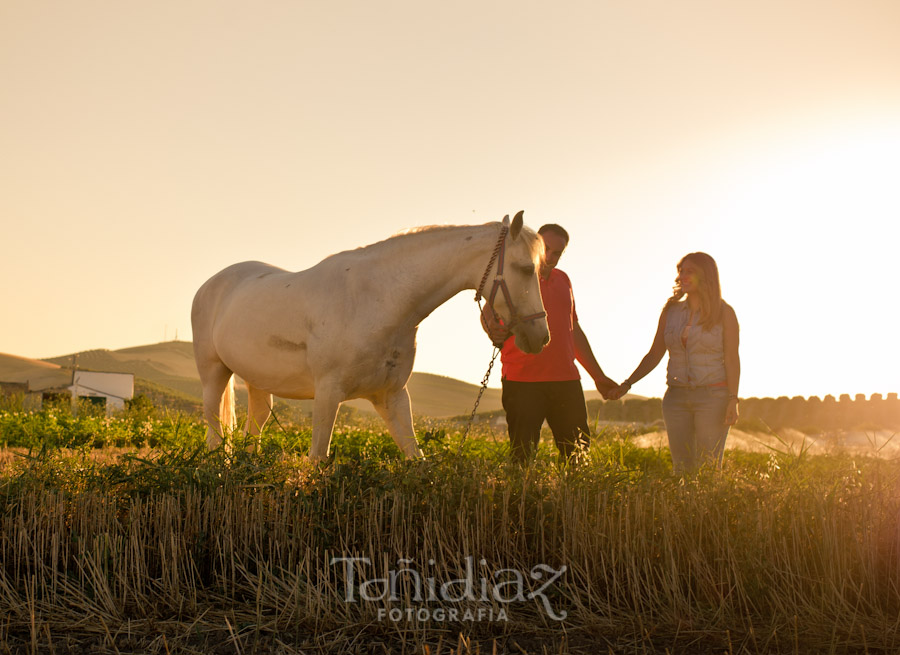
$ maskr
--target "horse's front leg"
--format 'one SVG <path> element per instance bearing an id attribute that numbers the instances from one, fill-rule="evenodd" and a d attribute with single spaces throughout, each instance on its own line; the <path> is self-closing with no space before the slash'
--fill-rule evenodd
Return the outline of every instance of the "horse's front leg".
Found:
<path id="1" fill-rule="evenodd" d="M 313 409 L 313 423 L 312 440 L 309 458 L 313 461 L 321 461 L 328 457 L 330 449 L 330 444 L 338 410 L 344 398 L 342 393 L 337 390 L 317 386 L 315 394 Z"/>
<path id="2" fill-rule="evenodd" d="M 409 395 L 406 386 L 399 390 L 385 392 L 371 399 L 376 410 L 386 423 L 394 440 L 407 457 L 419 459 L 424 457 L 416 439 L 413 424 Z"/>

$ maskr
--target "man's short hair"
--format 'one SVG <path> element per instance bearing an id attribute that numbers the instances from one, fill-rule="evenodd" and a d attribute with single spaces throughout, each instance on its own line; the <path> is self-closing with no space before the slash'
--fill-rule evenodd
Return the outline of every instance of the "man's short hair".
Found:
<path id="1" fill-rule="evenodd" d="M 538 229 L 538 234 L 542 235 L 546 232 L 551 232 L 559 236 L 564 239 L 567 244 L 569 240 L 569 235 L 566 230 L 557 224 L 546 224 Z"/>

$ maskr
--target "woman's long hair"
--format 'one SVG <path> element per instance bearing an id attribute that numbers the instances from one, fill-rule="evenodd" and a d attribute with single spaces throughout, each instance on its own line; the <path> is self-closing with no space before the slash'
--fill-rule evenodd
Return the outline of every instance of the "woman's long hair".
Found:
<path id="1" fill-rule="evenodd" d="M 707 330 L 722 322 L 722 313 L 723 303 L 717 264 L 711 256 L 702 252 L 694 252 L 686 255 L 678 262 L 677 269 L 680 275 L 683 265 L 688 261 L 697 269 L 698 277 L 698 287 L 700 302 L 700 315 L 699 324 Z M 673 294 L 666 303 L 666 308 L 681 300 L 685 293 L 676 277 L 676 283 L 673 289 Z"/>

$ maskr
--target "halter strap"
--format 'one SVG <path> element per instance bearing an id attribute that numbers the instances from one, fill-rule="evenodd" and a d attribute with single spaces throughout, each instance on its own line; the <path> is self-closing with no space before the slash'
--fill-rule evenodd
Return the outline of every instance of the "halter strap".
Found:
<path id="1" fill-rule="evenodd" d="M 517 324 L 542 318 L 546 316 L 546 312 L 542 311 L 525 316 L 519 316 L 503 275 L 505 254 L 506 237 L 509 230 L 508 225 L 504 224 L 501 228 L 498 240 L 475 295 L 475 300 L 481 308 L 480 303 L 489 273 L 496 260 L 497 270 L 491 290 L 486 302 L 497 322 L 503 321 L 494 308 L 494 301 L 498 292 L 501 291 L 510 310 L 511 314 L 509 322 L 504 325 L 509 331 Z"/>
<path id="2" fill-rule="evenodd" d="M 498 266 L 499 273 L 502 277 L 503 260 L 502 253 L 504 251 L 505 239 L 509 229 L 508 225 L 502 224 L 499 237 L 475 295 L 475 302 L 480 304 L 486 282 L 491 269 L 496 260 L 500 257 L 500 262 Z"/>

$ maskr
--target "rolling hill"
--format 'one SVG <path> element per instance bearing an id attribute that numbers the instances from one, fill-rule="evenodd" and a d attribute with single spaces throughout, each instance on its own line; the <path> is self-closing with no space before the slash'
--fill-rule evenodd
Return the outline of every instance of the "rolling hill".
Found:
<path id="1" fill-rule="evenodd" d="M 57 374 L 74 366 L 83 369 L 134 374 L 136 393 L 145 393 L 158 401 L 169 402 L 182 407 L 199 406 L 201 402 L 201 386 L 195 365 L 192 343 L 183 341 L 169 341 L 160 343 L 116 350 L 97 349 L 40 360 L 0 354 L 0 382 L 23 382 L 38 375 Z M 464 415 L 470 413 L 478 392 L 477 385 L 451 378 L 428 373 L 414 372 L 408 384 L 414 413 L 421 416 L 444 417 Z M 502 409 L 500 388 L 488 388 L 479 405 L 479 412 L 489 412 Z M 362 400 L 353 400 L 344 404 L 362 411 L 373 412 L 369 402 Z M 238 379 L 237 390 L 239 403 L 246 393 Z M 599 398 L 599 394 L 592 390 L 585 393 L 588 400 Z M 301 401 L 301 406 L 308 411 L 311 407 L 311 401 Z M 495 383 L 499 383 L 499 373 L 495 373 Z"/>
<path id="2" fill-rule="evenodd" d="M 12 355 L 0 353 L 0 382 L 19 384 L 29 384 L 33 387 L 64 385 L 71 383 L 71 375 L 67 375 L 66 370 L 53 363 Z"/>
<path id="3" fill-rule="evenodd" d="M 176 397 L 189 398 L 198 405 L 201 403 L 202 389 L 194 362 L 193 348 L 191 342 L 172 341 L 155 344 L 112 351 L 103 349 L 92 350 L 51 358 L 43 361 L 62 366 L 101 371 L 123 373 L 132 373 L 135 377 L 136 393 L 145 392 L 140 383 L 150 383 L 156 391 L 162 393 L 167 389 L 173 391 Z"/>
<path id="4" fill-rule="evenodd" d="M 48 362 L 8 354 L 0 353 L 0 380 L 7 382 L 26 382 L 31 375 L 39 374 L 50 371 L 56 371 L 60 369 L 59 365 Z"/>

